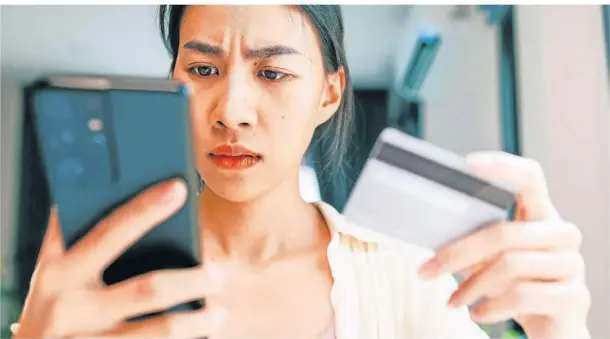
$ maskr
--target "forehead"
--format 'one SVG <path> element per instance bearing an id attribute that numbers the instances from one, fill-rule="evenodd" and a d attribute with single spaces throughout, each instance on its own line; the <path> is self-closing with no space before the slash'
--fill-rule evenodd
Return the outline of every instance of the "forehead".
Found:
<path id="1" fill-rule="evenodd" d="M 267 5 L 269 6 L 188 6 L 182 20 L 180 35 L 181 41 L 200 40 L 220 46 L 227 46 L 237 39 L 250 48 L 272 45 L 287 45 L 305 53 L 313 49 L 318 50 L 318 40 L 315 32 L 308 19 L 297 9 L 293 6 Z"/>

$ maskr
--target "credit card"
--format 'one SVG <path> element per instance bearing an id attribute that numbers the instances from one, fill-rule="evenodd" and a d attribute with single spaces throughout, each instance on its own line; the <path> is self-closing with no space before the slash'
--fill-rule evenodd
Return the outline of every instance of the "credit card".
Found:
<path id="1" fill-rule="evenodd" d="M 350 222 L 411 244 L 435 250 L 466 235 L 474 232 L 486 226 L 509 218 L 509 213 L 515 201 L 516 190 L 507 183 L 491 181 L 478 177 L 469 170 L 466 161 L 463 157 L 425 141 L 410 136 L 394 128 L 386 128 L 380 135 L 348 199 L 343 213 Z"/>

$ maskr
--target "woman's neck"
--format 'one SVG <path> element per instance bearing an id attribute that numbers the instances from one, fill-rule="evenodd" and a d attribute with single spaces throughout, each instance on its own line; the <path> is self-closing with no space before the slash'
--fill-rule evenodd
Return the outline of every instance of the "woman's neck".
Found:
<path id="1" fill-rule="evenodd" d="M 209 189 L 204 189 L 200 197 L 200 202 L 203 227 L 203 242 L 205 259 L 228 261 L 251 267 L 265 267 L 271 262 L 298 252 L 308 251 L 319 248 L 321 244 L 327 244 L 329 240 L 328 228 L 316 207 L 303 201 L 298 191 L 298 182 L 294 183 L 290 182 L 282 184 L 273 190 L 252 201 L 238 203 L 229 201 L 217 195 Z"/>

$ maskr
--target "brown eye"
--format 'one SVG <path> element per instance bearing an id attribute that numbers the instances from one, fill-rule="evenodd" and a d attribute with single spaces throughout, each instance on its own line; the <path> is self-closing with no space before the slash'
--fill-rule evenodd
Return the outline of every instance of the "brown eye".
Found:
<path id="1" fill-rule="evenodd" d="M 189 72 L 195 75 L 200 76 L 206 77 L 209 76 L 215 76 L 219 73 L 217 68 L 213 66 L 197 66 L 189 68 Z"/>

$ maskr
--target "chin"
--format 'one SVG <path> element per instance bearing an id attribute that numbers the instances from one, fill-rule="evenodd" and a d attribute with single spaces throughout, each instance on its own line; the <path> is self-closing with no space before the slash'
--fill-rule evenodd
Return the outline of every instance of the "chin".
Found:
<path id="1" fill-rule="evenodd" d="M 222 175 L 222 173 L 212 173 L 200 172 L 205 183 L 205 189 L 209 190 L 219 197 L 230 202 L 241 203 L 254 200 L 268 192 L 270 188 L 267 183 L 260 180 L 256 180 L 245 175 L 236 175 L 230 176 Z"/>
<path id="2" fill-rule="evenodd" d="M 252 201 L 264 194 L 266 190 L 256 189 L 249 187 L 244 187 L 248 185 L 238 184 L 231 184 L 225 185 L 218 183 L 206 183 L 206 187 L 203 189 L 208 189 L 212 191 L 215 195 L 227 201 L 238 203 L 243 203 L 247 202 Z"/>

